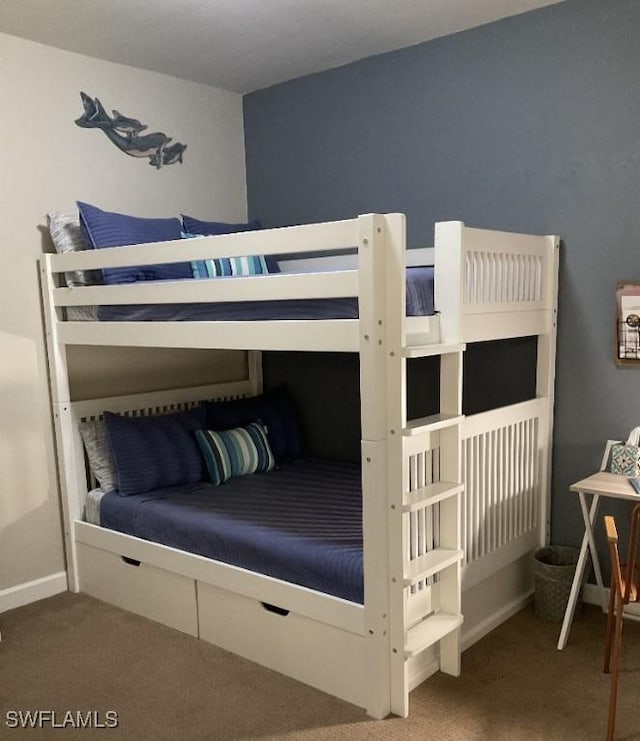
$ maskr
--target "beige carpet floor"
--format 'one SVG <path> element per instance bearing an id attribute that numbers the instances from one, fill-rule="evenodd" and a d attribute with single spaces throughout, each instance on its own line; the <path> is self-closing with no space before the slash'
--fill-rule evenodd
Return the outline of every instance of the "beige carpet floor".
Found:
<path id="1" fill-rule="evenodd" d="M 575 621 L 566 651 L 556 650 L 559 625 L 543 623 L 534 616 L 533 607 L 527 607 L 463 654 L 463 675 L 458 679 L 436 674 L 411 693 L 410 718 L 373 721 L 355 707 L 222 650 L 83 595 L 65 594 L 0 615 L 0 739 L 102 739 L 106 741 L 275 739 L 416 740 L 496 741 L 604 739 L 609 680 L 602 672 L 604 616 L 598 608 L 585 606 Z M 640 624 L 625 622 L 624 658 L 618 710 L 617 739 L 640 739 Z M 25 729 L 8 727 L 9 711 L 56 710 L 58 720 L 67 711 L 116 711 L 119 725 L 111 729 Z"/>

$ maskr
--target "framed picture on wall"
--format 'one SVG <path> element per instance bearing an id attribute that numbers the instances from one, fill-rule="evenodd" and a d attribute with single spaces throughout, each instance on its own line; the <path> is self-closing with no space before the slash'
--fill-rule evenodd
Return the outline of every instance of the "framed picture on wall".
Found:
<path id="1" fill-rule="evenodd" d="M 617 330 L 616 335 L 616 363 L 620 365 L 640 365 L 640 283 L 634 282 L 621 282 L 617 284 L 616 297 L 617 306 L 616 319 Z"/>

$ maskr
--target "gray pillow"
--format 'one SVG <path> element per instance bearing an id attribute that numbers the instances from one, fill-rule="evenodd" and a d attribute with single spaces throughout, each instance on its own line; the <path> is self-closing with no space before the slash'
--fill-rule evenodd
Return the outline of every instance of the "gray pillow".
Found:
<path id="1" fill-rule="evenodd" d="M 60 254 L 81 251 L 89 248 L 82 237 L 78 216 L 67 215 L 56 212 L 52 212 L 47 215 L 50 234 L 56 250 Z M 100 271 L 94 270 L 78 270 L 66 272 L 65 277 L 68 286 L 87 286 L 101 283 Z"/>
<path id="2" fill-rule="evenodd" d="M 117 490 L 117 477 L 107 435 L 105 423 L 101 420 L 79 422 L 79 427 L 89 462 L 90 469 L 97 480 L 101 489 L 105 492 Z"/>

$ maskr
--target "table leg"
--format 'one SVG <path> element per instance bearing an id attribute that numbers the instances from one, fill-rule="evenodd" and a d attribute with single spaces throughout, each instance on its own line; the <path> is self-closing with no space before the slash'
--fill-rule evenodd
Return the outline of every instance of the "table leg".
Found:
<path id="1" fill-rule="evenodd" d="M 596 577 L 602 584 L 599 562 L 596 554 L 594 559 L 595 548 L 593 539 L 592 526 L 596 516 L 599 503 L 599 496 L 594 494 L 589 513 L 587 510 L 583 492 L 578 492 L 585 522 L 585 531 L 582 542 L 570 593 L 557 646 L 558 650 L 565 649 L 570 628 L 574 615 L 578 597 L 583 578 L 590 546 L 593 547 L 592 558 L 597 565 L 596 572 Z"/>
<path id="2" fill-rule="evenodd" d="M 592 504 L 591 511 L 588 511 L 587 504 L 584 493 L 580 492 L 579 497 L 583 518 L 585 525 L 585 532 L 589 541 L 589 549 L 593 566 L 596 581 L 602 600 L 602 607 L 605 612 L 607 608 L 607 592 L 603 588 L 603 579 L 593 532 L 593 525 L 597 512 L 597 504 L 595 495 Z"/>

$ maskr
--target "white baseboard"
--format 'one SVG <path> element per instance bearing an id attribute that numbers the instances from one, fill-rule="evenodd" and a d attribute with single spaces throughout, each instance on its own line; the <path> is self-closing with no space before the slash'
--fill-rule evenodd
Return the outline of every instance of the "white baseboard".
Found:
<path id="1" fill-rule="evenodd" d="M 53 596 L 62 592 L 67 591 L 67 576 L 66 572 L 61 572 L 11 587 L 0 591 L 0 613 L 10 610 Z"/>
<path id="2" fill-rule="evenodd" d="M 533 596 L 533 592 L 531 591 L 508 603 L 492 614 L 484 620 L 465 631 L 465 625 L 463 622 L 461 646 L 463 652 L 525 607 L 531 600 Z"/>
<path id="3" fill-rule="evenodd" d="M 584 584 L 583 589 L 582 598 L 584 603 L 602 607 L 603 612 L 607 612 L 608 607 L 609 589 L 605 587 L 599 587 L 593 584 Z M 640 602 L 627 605 L 624 609 L 624 615 L 632 619 L 640 620 Z"/>
<path id="4" fill-rule="evenodd" d="M 584 584 L 582 594 L 582 598 L 584 603 L 600 606 L 606 605 L 608 598 L 608 590 L 593 584 Z"/>

